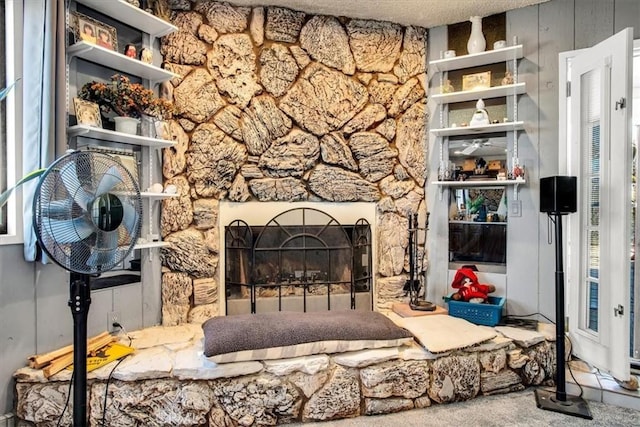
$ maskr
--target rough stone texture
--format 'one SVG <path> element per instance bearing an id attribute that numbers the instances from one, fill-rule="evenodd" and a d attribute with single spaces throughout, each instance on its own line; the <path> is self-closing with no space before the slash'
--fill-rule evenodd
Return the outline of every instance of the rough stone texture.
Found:
<path id="1" fill-rule="evenodd" d="M 297 122 L 300 126 L 313 133 L 320 136 L 340 128 L 365 106 L 367 99 L 367 91 L 363 85 L 339 72 L 330 69 L 314 62 L 306 68 L 299 79 L 280 101 L 280 108 Z"/>
<path id="2" fill-rule="evenodd" d="M 305 13 L 284 8 L 278 7 L 268 7 L 266 16 L 265 33 L 266 38 L 270 40 L 284 42 L 293 43 L 297 41 L 305 18 Z"/>
<path id="3" fill-rule="evenodd" d="M 417 78 L 412 78 L 404 84 L 394 93 L 388 108 L 388 112 L 390 116 L 395 117 L 402 113 L 419 100 L 425 96 L 425 93 Z"/>
<path id="4" fill-rule="evenodd" d="M 298 64 L 286 45 L 275 43 L 270 46 L 263 48 L 260 55 L 260 62 L 261 66 L 260 73 L 260 80 L 265 89 L 273 96 L 279 97 L 285 94 L 297 77 L 299 72 Z"/>
<path id="5" fill-rule="evenodd" d="M 499 390 L 509 390 L 514 386 L 518 386 L 523 387 L 520 376 L 515 372 L 508 369 L 496 372 L 488 372 L 486 371 L 481 373 L 481 390 L 483 394 L 492 394 Z"/>
<path id="6" fill-rule="evenodd" d="M 328 16 L 316 15 L 307 22 L 302 29 L 300 35 L 300 46 L 309 53 L 311 57 L 325 65 L 339 70 L 348 75 L 353 75 L 355 71 L 355 62 L 349 46 L 349 41 L 343 26 L 336 17 Z"/>
<path id="7" fill-rule="evenodd" d="M 112 381 L 109 385 L 106 403 L 106 425 L 115 427 L 137 425 L 155 426 L 164 425 L 201 425 L 206 422 L 209 409 L 213 403 L 213 393 L 204 382 L 182 382 L 170 379 L 144 381 L 143 383 L 135 382 Z M 89 402 L 90 417 L 96 420 L 101 419 L 103 412 L 104 396 L 106 389 L 105 383 L 92 384 L 91 398 Z M 117 399 L 118 405 L 112 403 Z"/>
<path id="8" fill-rule="evenodd" d="M 394 398 L 384 399 L 364 398 L 364 415 L 376 415 L 392 413 L 413 409 L 415 405 L 411 399 Z"/>
<path id="9" fill-rule="evenodd" d="M 230 201 L 237 202 L 244 202 L 250 199 L 251 195 L 247 182 L 242 174 L 237 174 L 228 192 L 228 197 Z"/>
<path id="10" fill-rule="evenodd" d="M 185 132 L 190 132 L 195 128 L 196 124 L 193 122 L 187 119 L 183 118 L 179 118 L 177 121 L 181 127 Z M 188 136 L 187 138 L 187 144 L 188 142 Z"/>
<path id="11" fill-rule="evenodd" d="M 219 310 L 219 304 L 209 304 L 192 307 L 188 315 L 188 322 L 190 323 L 201 324 L 212 317 L 220 315 Z"/>
<path id="12" fill-rule="evenodd" d="M 300 178 L 307 170 L 311 169 L 316 162 L 320 154 L 320 150 L 318 138 L 313 135 L 294 128 L 288 135 L 287 135 L 275 141 L 264 153 L 260 158 L 258 165 L 267 177 L 278 178 L 290 176 Z"/>
<path id="13" fill-rule="evenodd" d="M 207 229 L 204 233 L 205 244 L 208 250 L 213 253 L 218 254 L 219 252 L 219 246 L 220 242 L 219 233 L 218 227 L 212 227 L 214 228 Z"/>
<path id="14" fill-rule="evenodd" d="M 379 220 L 378 227 L 378 240 L 380 243 L 378 249 L 378 271 L 380 275 L 387 277 L 399 275 L 403 270 L 405 259 L 405 250 L 408 244 L 407 227 L 406 218 L 396 214 L 382 214 Z"/>
<path id="15" fill-rule="evenodd" d="M 396 131 L 396 121 L 393 119 L 387 119 L 375 128 L 375 131 L 379 133 L 383 136 L 390 141 L 394 138 Z"/>
<path id="16" fill-rule="evenodd" d="M 518 348 L 507 352 L 507 361 L 509 368 L 514 369 L 518 369 L 523 367 L 529 359 L 529 357 L 523 354 L 522 349 Z"/>
<path id="17" fill-rule="evenodd" d="M 51 384 L 40 384 L 20 383 L 16 384 L 16 396 L 18 400 L 18 404 L 16 410 L 16 414 L 20 419 L 48 426 L 55 426 L 63 412 L 70 385 L 66 382 L 59 382 Z M 63 416 L 60 425 L 72 425 L 73 403 L 73 399 L 70 399 L 69 406 Z"/>
<path id="18" fill-rule="evenodd" d="M 384 194 L 388 195 L 394 199 L 398 199 L 408 194 L 413 189 L 415 185 L 414 181 L 408 180 L 402 181 L 398 181 L 393 175 L 389 175 L 380 181 L 379 186 L 383 193 Z"/>
<path id="19" fill-rule="evenodd" d="M 555 378 L 555 369 L 556 365 L 555 354 L 555 344 L 547 342 L 543 342 L 524 351 L 529 359 L 522 368 L 521 373 L 524 385 L 537 385 L 542 384 L 545 379 L 550 378 Z"/>
<path id="20" fill-rule="evenodd" d="M 478 394 L 480 387 L 480 367 L 475 355 L 457 355 L 455 356 L 449 356 L 438 359 L 433 362 L 432 369 L 433 374 L 431 384 L 428 391 L 429 397 L 434 401 L 440 403 L 446 403 L 474 398 Z"/>
<path id="21" fill-rule="evenodd" d="M 214 427 L 235 427 L 235 424 L 232 418 L 225 413 L 223 408 L 222 408 L 216 403 L 210 411 L 209 420 L 209 426 Z"/>
<path id="22" fill-rule="evenodd" d="M 162 275 L 162 322 L 163 326 L 175 326 L 187 322 L 187 317 L 190 307 L 190 300 L 193 290 L 192 281 L 188 274 L 182 273 L 167 272 Z"/>
<path id="23" fill-rule="evenodd" d="M 207 2 L 201 1 L 196 3 L 195 10 L 203 14 L 206 18 L 209 24 L 213 27 L 220 33 L 231 33 L 244 31 L 247 27 L 248 19 L 251 9 L 247 7 L 236 7 L 226 3 L 214 1 Z"/>
<path id="24" fill-rule="evenodd" d="M 429 363 L 424 361 L 390 361 L 361 369 L 360 374 L 363 396 L 376 398 L 399 397 L 410 399 L 418 397 L 426 393 L 430 380 Z"/>
<path id="25" fill-rule="evenodd" d="M 198 29 L 198 37 L 207 43 L 212 44 L 218 37 L 218 32 L 212 27 L 203 23 Z"/>
<path id="26" fill-rule="evenodd" d="M 324 385 L 329 377 L 329 371 L 325 370 L 314 374 L 308 374 L 301 372 L 295 372 L 288 376 L 288 380 L 299 388 L 308 399 L 311 396 Z"/>
<path id="27" fill-rule="evenodd" d="M 177 31 L 162 38 L 161 49 L 161 53 L 166 61 L 173 62 L 180 64 L 199 65 L 205 63 L 206 57 L 207 47 L 205 43 L 200 40 L 194 35 L 185 31 Z"/>
<path id="28" fill-rule="evenodd" d="M 214 117 L 213 121 L 220 129 L 233 138 L 239 141 L 243 141 L 241 126 L 241 122 L 242 110 L 233 105 L 228 105 L 220 110 Z"/>
<path id="29" fill-rule="evenodd" d="M 199 199 L 194 201 L 193 206 L 193 223 L 196 229 L 204 230 L 217 227 L 217 223 L 219 208 L 219 201 L 216 199 Z"/>
<path id="30" fill-rule="evenodd" d="M 188 176 L 189 181 L 194 184 L 194 188 L 197 194 L 202 197 L 222 197 L 231 185 L 237 172 L 247 156 L 245 147 L 227 136 L 213 124 L 202 124 L 192 133 L 191 147 L 187 154 Z"/>
<path id="31" fill-rule="evenodd" d="M 169 62 L 163 62 L 163 68 L 173 73 L 178 74 L 170 80 L 171 84 L 175 87 L 179 85 L 188 74 L 193 71 L 194 67 L 190 65 L 185 65 L 177 64 Z"/>
<path id="32" fill-rule="evenodd" d="M 212 381 L 211 388 L 220 405 L 235 422 L 242 426 L 259 425 L 273 425 L 297 417 L 300 410 L 301 402 L 298 390 L 286 381 L 270 375 L 262 375 L 264 376 Z M 256 402 L 248 405 L 247 402 Z"/>
<path id="33" fill-rule="evenodd" d="M 415 213 L 420 213 L 420 206 L 424 199 L 424 190 L 419 187 L 415 187 L 411 191 L 404 196 L 398 199 L 394 202 L 395 206 L 395 211 L 401 215 L 405 217 L 410 214 Z"/>
<path id="34" fill-rule="evenodd" d="M 242 108 L 246 107 L 253 96 L 262 92 L 262 87 L 257 83 L 256 66 L 256 58 L 250 37 L 246 34 L 225 34 L 216 40 L 212 48 L 207 54 L 207 66 L 215 80 L 217 86 L 220 92 L 228 97 L 230 102 Z"/>
<path id="35" fill-rule="evenodd" d="M 191 8 L 191 1 L 189 0 L 167 0 L 168 6 L 169 4 L 170 9 L 175 10 L 190 10 Z"/>
<path id="36" fill-rule="evenodd" d="M 179 30 L 195 35 L 197 34 L 198 29 L 203 22 L 203 18 L 202 15 L 196 12 L 192 12 L 187 11 L 187 12 L 177 12 L 172 20 L 173 24 L 178 27 Z"/>
<path id="37" fill-rule="evenodd" d="M 497 349 L 499 350 L 484 353 L 480 355 L 479 360 L 483 370 L 488 372 L 497 373 L 501 371 L 506 365 L 507 358 L 506 353 L 504 349 Z"/>
<path id="38" fill-rule="evenodd" d="M 396 146 L 399 152 L 398 159 L 402 165 L 421 187 L 423 186 L 427 175 L 427 133 L 426 124 L 428 120 L 428 116 L 425 104 L 419 101 L 409 108 L 402 116 L 398 122 L 396 136 Z"/>
<path id="39" fill-rule="evenodd" d="M 162 256 L 163 265 L 176 272 L 184 272 L 189 274 L 196 278 L 209 277 L 213 276 L 218 263 L 218 258 L 210 253 L 207 249 L 201 232 L 193 229 L 176 232 L 166 237 L 165 241 L 171 243 L 171 247 L 162 248 L 161 252 Z"/>
<path id="40" fill-rule="evenodd" d="M 349 42 L 356 64 L 358 70 L 366 72 L 387 72 L 391 70 L 400 52 L 402 41 L 402 28 L 398 25 L 388 22 L 353 19 L 347 25 L 347 32 L 349 36 Z"/>
<path id="41" fill-rule="evenodd" d="M 204 278 L 200 279 L 193 279 L 193 289 L 194 305 L 196 306 L 208 304 L 213 304 L 217 302 L 218 290 L 218 284 L 216 280 L 212 278 Z"/>
<path id="42" fill-rule="evenodd" d="M 264 43 L 264 24 L 265 18 L 264 11 L 264 7 L 255 7 L 252 12 L 251 19 L 249 26 L 250 29 L 250 33 L 255 45 L 260 46 Z"/>
<path id="43" fill-rule="evenodd" d="M 358 371 L 354 369 L 349 369 L 338 366 L 336 366 L 332 373 L 330 378 L 326 384 L 316 393 L 310 398 L 304 407 L 302 415 L 303 421 L 321 421 L 358 416 L 360 413 L 360 393 L 358 377 Z"/>
<path id="44" fill-rule="evenodd" d="M 427 395 L 414 399 L 414 405 L 416 409 L 420 409 L 428 407 L 432 406 L 431 405 L 431 401 Z"/>
<path id="45" fill-rule="evenodd" d="M 322 137 L 320 141 L 320 149 L 323 162 L 332 165 L 337 165 L 352 171 L 358 171 L 358 166 L 348 145 L 341 133 L 337 132 L 333 132 Z"/>
<path id="46" fill-rule="evenodd" d="M 189 141 L 189 137 L 184 131 L 181 125 L 177 122 L 172 120 L 169 124 L 171 139 L 176 144 L 163 150 L 163 176 L 167 179 L 173 178 L 175 176 L 184 172 L 186 165 L 186 161 L 185 154 L 187 150 Z"/>
<path id="47" fill-rule="evenodd" d="M 183 176 L 177 176 L 166 181 L 164 185 L 176 185 L 178 196 L 162 200 L 162 211 L 160 229 L 163 237 L 170 233 L 188 228 L 193 219 L 193 213 L 192 204 L 189 196 L 190 188 L 187 179 Z"/>
<path id="48" fill-rule="evenodd" d="M 376 182 L 392 173 L 394 165 L 394 159 L 397 157 L 398 153 L 395 149 L 391 148 L 387 140 L 380 135 L 374 132 L 358 132 L 351 136 L 348 143 L 351 150 L 359 165 L 359 171 L 364 178 L 371 182 Z"/>
<path id="49" fill-rule="evenodd" d="M 379 82 L 386 83 L 391 83 L 395 85 L 398 84 L 399 80 L 398 77 L 393 74 L 387 73 L 381 73 L 377 74 L 377 79 Z"/>
<path id="50" fill-rule="evenodd" d="M 241 125 L 243 139 L 250 154 L 259 156 L 265 152 L 274 140 L 287 134 L 292 126 L 291 120 L 278 108 L 273 98 L 267 95 L 262 95 L 253 99 L 249 108 L 242 114 Z"/>
<path id="51" fill-rule="evenodd" d="M 242 167 L 240 172 L 243 177 L 248 179 L 253 178 L 264 178 L 264 175 L 262 171 L 261 171 L 256 163 L 245 163 Z"/>
<path id="52" fill-rule="evenodd" d="M 366 130 L 374 124 L 380 122 L 386 118 L 386 109 L 380 104 L 371 104 L 366 106 L 366 107 L 344 126 L 343 131 L 348 134 Z"/>
<path id="53" fill-rule="evenodd" d="M 248 184 L 251 191 L 259 201 L 288 201 L 290 202 L 306 200 L 309 196 L 303 183 L 298 179 L 292 177 L 278 178 L 274 178 L 252 179 Z"/>
<path id="54" fill-rule="evenodd" d="M 371 103 L 378 103 L 387 106 L 390 104 L 397 89 L 398 89 L 397 85 L 392 83 L 380 82 L 377 80 L 372 80 L 368 86 L 369 95 Z"/>
<path id="55" fill-rule="evenodd" d="M 315 194 L 325 200 L 337 202 L 358 201 L 376 201 L 380 199 L 380 193 L 376 185 L 362 178 L 358 174 L 335 167 L 320 164 L 311 173 L 308 180 L 309 189 Z"/>
<path id="56" fill-rule="evenodd" d="M 289 47 L 292 54 L 298 65 L 299 69 L 304 69 L 311 61 L 310 57 L 301 47 L 296 45 L 293 45 Z"/>
<path id="57" fill-rule="evenodd" d="M 218 91 L 213 78 L 207 70 L 200 68 L 191 72 L 174 91 L 174 105 L 177 113 L 197 123 L 201 123 L 205 122 L 211 118 L 215 112 L 225 105 L 225 101 L 221 97 Z"/>
<path id="58" fill-rule="evenodd" d="M 413 26 L 409 26 L 405 28 L 403 40 L 402 51 L 399 59 L 393 70 L 395 75 L 398 77 L 401 83 L 405 83 L 410 78 L 426 71 L 427 57 L 427 29 Z"/>

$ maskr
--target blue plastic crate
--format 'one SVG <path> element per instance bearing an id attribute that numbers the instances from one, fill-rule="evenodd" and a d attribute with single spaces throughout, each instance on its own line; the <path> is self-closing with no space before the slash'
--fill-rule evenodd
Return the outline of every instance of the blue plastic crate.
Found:
<path id="1" fill-rule="evenodd" d="M 448 314 L 455 317 L 462 318 L 475 324 L 489 326 L 495 326 L 500 322 L 503 307 L 505 302 L 505 298 L 489 296 L 488 303 L 480 304 L 454 300 L 450 297 L 454 294 L 452 293 L 447 296 L 442 298 L 448 303 Z"/>

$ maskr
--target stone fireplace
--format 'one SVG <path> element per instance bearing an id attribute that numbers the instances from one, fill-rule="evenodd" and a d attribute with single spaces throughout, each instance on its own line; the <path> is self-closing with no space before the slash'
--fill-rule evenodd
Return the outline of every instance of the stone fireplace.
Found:
<path id="1" fill-rule="evenodd" d="M 239 7 L 215 1 L 185 2 L 173 12 L 172 21 L 180 30 L 161 39 L 164 67 L 178 74 L 162 91 L 173 99 L 178 113 L 169 126 L 176 145 L 163 151 L 164 184 L 178 187 L 179 197 L 162 201 L 161 234 L 171 246 L 162 250 L 162 306 L 164 326 L 199 321 L 226 312 L 224 227 L 244 215 L 222 216 L 225 204 L 234 204 L 237 210 L 251 213 L 277 203 L 289 203 L 280 213 L 306 202 L 338 206 L 350 203 L 369 203 L 375 213 L 369 221 L 372 234 L 372 301 L 375 309 L 388 309 L 394 301 L 405 300 L 402 288 L 407 279 L 407 214 L 417 212 L 423 225 L 427 209 L 424 194 L 427 152 L 426 65 L 426 29 L 387 22 L 314 15 L 279 7 Z M 262 225 L 279 213 L 275 211 Z M 354 226 L 355 222 L 338 222 Z"/>

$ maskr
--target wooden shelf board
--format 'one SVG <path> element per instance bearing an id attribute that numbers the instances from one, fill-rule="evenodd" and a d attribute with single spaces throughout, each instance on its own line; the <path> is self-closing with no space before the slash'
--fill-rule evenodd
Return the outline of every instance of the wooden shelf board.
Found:
<path id="1" fill-rule="evenodd" d="M 136 7 L 123 0 L 76 0 L 77 3 L 81 3 L 118 21 L 120 21 L 149 34 L 154 37 L 160 37 L 178 30 L 176 26 L 149 13 L 138 7 Z"/>
<path id="2" fill-rule="evenodd" d="M 470 91 L 465 91 L 440 94 L 435 94 L 431 96 L 431 99 L 438 104 L 444 104 L 468 101 L 480 99 L 480 98 L 485 99 L 508 96 L 522 94 L 526 92 L 525 82 L 515 83 L 516 84 L 498 86 Z"/>
<path id="3" fill-rule="evenodd" d="M 165 140 L 135 135 L 127 134 L 106 129 L 94 127 L 87 125 L 75 125 L 68 128 L 67 132 L 69 137 L 77 137 L 79 136 L 113 142 L 122 143 L 140 146 L 145 146 L 157 148 L 165 148 L 175 145 L 174 141 Z"/>
<path id="4" fill-rule="evenodd" d="M 503 48 L 483 52 L 475 54 L 463 55 L 452 58 L 429 61 L 429 67 L 437 72 L 441 72 L 461 69 L 474 67 L 517 59 L 523 58 L 523 45 L 516 45 Z"/>

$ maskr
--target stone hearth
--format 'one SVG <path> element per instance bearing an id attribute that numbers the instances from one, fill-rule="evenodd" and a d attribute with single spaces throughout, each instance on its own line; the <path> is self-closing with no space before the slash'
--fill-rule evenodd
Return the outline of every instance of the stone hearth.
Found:
<path id="1" fill-rule="evenodd" d="M 172 21 L 180 30 L 162 38 L 161 49 L 166 68 L 180 75 L 162 88 L 164 93 L 172 97 L 178 113 L 170 126 L 176 145 L 163 151 L 164 185 L 175 184 L 180 196 L 162 201 L 161 235 L 172 246 L 163 249 L 162 316 L 164 326 L 203 321 L 224 311 L 221 287 L 221 238 L 219 216 L 220 203 L 322 202 L 326 203 L 365 202 L 375 203 L 377 214 L 375 223 L 377 266 L 374 272 L 375 309 L 385 309 L 404 298 L 402 288 L 407 279 L 407 213 L 420 213 L 420 224 L 426 223 L 425 184 L 427 173 L 427 107 L 426 53 L 427 29 L 386 22 L 314 15 L 279 7 L 239 7 L 216 1 L 174 2 Z M 418 251 L 424 253 L 423 241 Z"/>
<path id="2" fill-rule="evenodd" d="M 471 399 L 477 396 L 518 391 L 530 385 L 552 384 L 555 373 L 555 337 L 523 329 L 505 328 L 492 340 L 466 349 L 434 354 L 417 345 L 337 354 L 323 354 L 284 360 L 242 362 L 216 365 L 202 357 L 202 329 L 196 325 L 188 324 L 174 327 L 156 327 L 131 333 L 131 345 L 138 350 L 115 368 L 116 361 L 89 373 L 89 407 L 90 425 L 101 425 L 105 392 L 107 396 L 106 425 L 113 427 L 137 425 L 152 426 L 204 426 L 219 427 L 273 425 L 299 421 L 321 421 L 366 415 L 376 415 Z M 63 409 L 69 388 L 70 371 L 63 371 L 46 380 L 38 369 L 22 368 L 17 373 L 17 415 L 26 425 L 55 426 Z M 71 425 L 71 411 L 67 409 L 60 425 Z M 127 344 L 130 340 L 123 336 L 121 342 Z"/>

